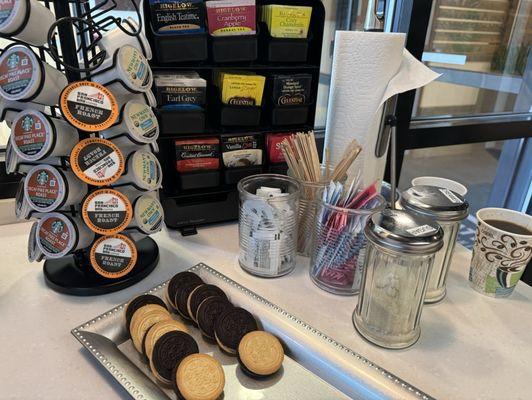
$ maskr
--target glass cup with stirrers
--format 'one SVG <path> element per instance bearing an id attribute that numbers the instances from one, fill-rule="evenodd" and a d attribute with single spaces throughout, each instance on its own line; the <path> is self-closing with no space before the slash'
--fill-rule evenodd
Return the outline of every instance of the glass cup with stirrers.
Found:
<path id="1" fill-rule="evenodd" d="M 362 150 L 356 141 L 352 142 L 346 150 L 340 162 L 334 167 L 330 166 L 328 150 L 325 151 L 325 164 L 320 165 L 314 134 L 310 133 L 298 133 L 285 140 L 280 145 L 289 167 L 289 175 L 298 181 L 301 186 L 301 192 L 299 210 L 299 222 L 298 253 L 307 257 L 311 256 L 312 234 L 321 192 L 332 182 L 345 182 L 347 177 L 347 171 L 353 163 Z"/>

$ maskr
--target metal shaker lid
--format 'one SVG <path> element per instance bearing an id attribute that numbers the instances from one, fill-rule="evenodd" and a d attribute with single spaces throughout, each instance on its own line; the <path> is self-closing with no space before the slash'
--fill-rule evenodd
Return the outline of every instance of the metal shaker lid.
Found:
<path id="1" fill-rule="evenodd" d="M 412 187 L 403 193 L 401 203 L 406 210 L 442 221 L 460 221 L 467 217 L 469 206 L 468 202 L 460 195 L 446 188 L 431 186 L 420 185 Z"/>
<path id="2" fill-rule="evenodd" d="M 442 248 L 443 244 L 443 231 L 439 224 L 432 219 L 410 213 L 405 211 L 386 209 L 371 216 L 365 228 L 365 234 L 368 240 L 375 244 L 398 253 L 421 254 L 431 254 L 436 252 Z"/>

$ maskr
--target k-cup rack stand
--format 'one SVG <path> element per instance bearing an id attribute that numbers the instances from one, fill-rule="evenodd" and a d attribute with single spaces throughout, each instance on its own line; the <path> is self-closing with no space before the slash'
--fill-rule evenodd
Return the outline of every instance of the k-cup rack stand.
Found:
<path id="1" fill-rule="evenodd" d="M 305 131 L 313 129 L 316 110 L 316 102 L 320 77 L 320 69 L 325 18 L 325 10 L 321 0 L 257 0 L 257 34 L 244 36 L 210 37 L 208 33 L 173 35 L 155 33 L 151 24 L 149 5 L 144 1 L 144 26 L 154 54 L 151 64 L 154 73 L 195 71 L 208 82 L 207 95 L 207 104 L 204 110 L 169 111 L 157 108 L 161 129 L 159 157 L 164 171 L 164 183 L 160 194 L 165 213 L 165 223 L 169 228 L 178 229 L 185 235 L 195 234 L 197 227 L 208 224 L 236 220 L 238 216 L 238 193 L 236 187 L 239 180 L 248 176 L 263 173 L 287 174 L 287 164 L 270 163 L 266 153 L 266 134 Z M 313 102 L 307 106 L 275 107 L 270 103 L 269 88 L 266 84 L 262 107 L 233 107 L 221 104 L 217 89 L 210 84 L 215 70 L 227 70 L 251 71 L 261 75 L 308 73 L 312 75 L 311 97 Z M 263 165 L 230 169 L 224 167 L 220 154 L 221 170 L 184 173 L 176 172 L 174 140 L 179 139 L 218 137 L 227 134 L 247 134 L 260 134 L 263 145 Z M 259 19 L 260 6 L 268 4 L 300 5 L 313 7 L 308 39 L 277 39 L 270 36 L 267 28 Z"/>
<path id="2" fill-rule="evenodd" d="M 117 0 L 104 0 L 95 4 L 86 0 L 38 0 L 42 4 L 54 12 L 56 20 L 48 32 L 48 42 L 41 47 L 30 47 L 41 60 L 45 60 L 65 75 L 69 83 L 84 80 L 91 81 L 93 71 L 103 63 L 106 55 L 104 51 L 96 46 L 104 33 L 114 28 L 118 28 L 130 36 L 142 35 L 142 20 L 140 12 L 134 0 L 130 0 L 132 7 L 137 13 L 138 29 L 132 30 L 131 26 L 113 15 L 113 10 L 117 8 Z M 154 240 L 149 237 L 136 236 L 135 244 L 137 251 L 137 261 L 126 275 L 115 279 L 102 276 L 92 268 L 89 255 L 90 247 L 80 249 L 61 258 L 44 260 L 43 271 L 46 284 L 55 291 L 67 294 L 82 296 L 105 294 L 126 288 L 145 278 L 157 266 L 159 258 L 159 249 Z M 59 98 L 56 105 L 46 107 L 46 114 L 55 117 L 61 117 L 61 111 L 57 105 Z M 79 207 L 59 211 L 73 217 L 80 217 Z M 100 135 L 87 132 L 77 129 L 80 140 Z M 27 44 L 10 37 L 6 37 L 13 43 Z M 61 167 L 66 168 L 71 167 L 68 162 L 63 161 Z M 102 188 L 89 186 L 89 195 L 93 189 Z M 22 175 L 16 175 L 19 179 Z"/>

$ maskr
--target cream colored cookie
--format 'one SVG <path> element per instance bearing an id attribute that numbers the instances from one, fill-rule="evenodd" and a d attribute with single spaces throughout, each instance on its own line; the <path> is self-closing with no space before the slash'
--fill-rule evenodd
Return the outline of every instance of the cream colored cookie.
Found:
<path id="1" fill-rule="evenodd" d="M 273 374 L 281 368 L 284 358 L 284 350 L 279 340 L 273 335 L 264 331 L 254 331 L 245 335 L 240 342 L 238 348 L 238 355 L 240 360 L 248 370 L 257 375 L 266 376 Z"/>
<path id="2" fill-rule="evenodd" d="M 173 331 L 179 331 L 188 332 L 187 327 L 182 323 L 173 319 L 169 319 L 157 323 L 151 327 L 147 333 L 144 346 L 145 350 L 145 354 L 150 360 L 152 355 L 153 349 L 157 340 L 166 333 Z"/>
<path id="3" fill-rule="evenodd" d="M 131 336 L 135 349 L 140 353 L 142 353 L 142 343 L 144 336 L 150 327 L 156 323 L 171 318 L 171 316 L 168 310 L 158 305 L 149 304 L 138 309 L 134 314 L 131 320 L 130 329 Z"/>
<path id="4" fill-rule="evenodd" d="M 185 358 L 179 365 L 176 372 L 176 385 L 181 395 L 186 400 L 215 400 L 219 398 L 223 392 L 225 384 L 225 377 L 223 369 L 219 361 L 206 354 L 194 354 Z"/>

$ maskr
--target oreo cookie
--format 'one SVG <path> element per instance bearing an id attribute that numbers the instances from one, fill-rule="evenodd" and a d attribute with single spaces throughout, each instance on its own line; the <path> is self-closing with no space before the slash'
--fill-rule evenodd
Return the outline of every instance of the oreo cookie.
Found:
<path id="1" fill-rule="evenodd" d="M 215 336 L 214 329 L 217 318 L 225 311 L 233 306 L 226 298 L 218 297 L 210 297 L 202 302 L 199 306 L 196 313 L 198 326 L 202 334 L 208 339 L 215 340 Z"/>
<path id="2" fill-rule="evenodd" d="M 281 369 L 284 359 L 284 350 L 282 345 L 278 339 L 273 335 L 264 331 L 255 331 L 247 334 L 243 337 L 238 346 L 238 359 L 240 367 L 245 374 L 255 379 L 262 379 L 270 377 L 275 374 Z"/>
<path id="3" fill-rule="evenodd" d="M 206 284 L 198 287 L 191 293 L 188 299 L 187 306 L 188 312 L 193 321 L 197 323 L 197 318 L 196 316 L 199 305 L 205 300 L 211 297 L 220 297 L 226 299 L 228 299 L 224 291 L 215 285 Z"/>
<path id="4" fill-rule="evenodd" d="M 188 320 L 192 320 L 192 319 L 188 311 L 188 299 L 191 293 L 198 287 L 204 283 L 191 282 L 185 285 L 180 285 L 176 295 L 175 300 L 176 308 L 178 312 L 184 319 Z"/>
<path id="5" fill-rule="evenodd" d="M 203 283 L 202 279 L 197 275 L 193 273 L 188 271 L 184 271 L 175 275 L 168 283 L 166 293 L 168 301 L 174 309 L 178 308 L 176 304 L 174 304 L 176 296 L 179 291 L 180 287 L 190 283 L 197 283 L 198 285 Z"/>
<path id="6" fill-rule="evenodd" d="M 150 361 L 150 366 L 156 378 L 163 383 L 170 385 L 172 384 L 173 376 L 177 368 L 183 359 L 190 355 L 199 353 L 199 349 L 195 340 L 188 333 L 177 331 L 173 331 L 165 334 L 159 338 L 155 344 Z"/>
<path id="7" fill-rule="evenodd" d="M 131 320 L 135 311 L 145 305 L 150 304 L 154 304 L 159 305 L 167 309 L 167 307 L 163 300 L 156 296 L 152 295 L 142 295 L 137 297 L 130 301 L 126 307 L 125 315 L 126 317 L 126 327 L 129 333 Z"/>
<path id="8" fill-rule="evenodd" d="M 223 312 L 217 319 L 215 323 L 215 338 L 220 348 L 227 353 L 232 354 L 237 354 L 237 348 L 241 340 L 247 333 L 258 330 L 258 325 L 253 315 L 243 308 L 235 307 Z"/>

